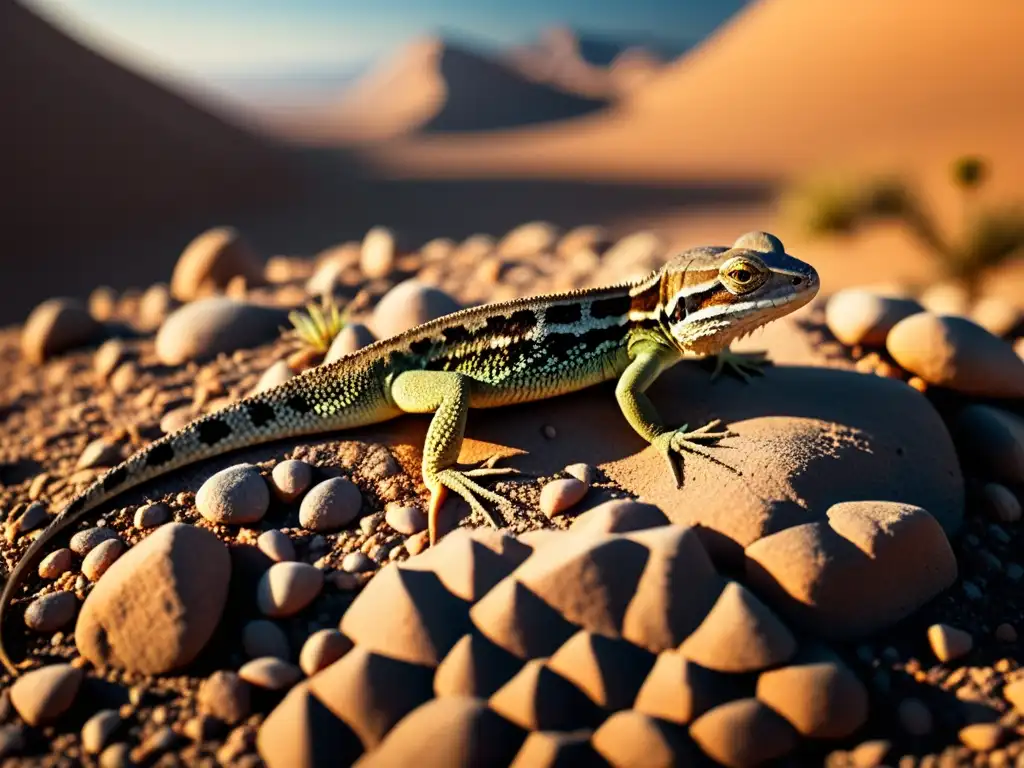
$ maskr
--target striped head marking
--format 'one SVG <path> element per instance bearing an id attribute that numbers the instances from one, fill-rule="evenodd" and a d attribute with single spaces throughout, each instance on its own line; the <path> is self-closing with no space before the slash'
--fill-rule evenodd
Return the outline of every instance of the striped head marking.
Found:
<path id="1" fill-rule="evenodd" d="M 732 247 L 703 247 L 685 251 L 663 267 L 660 284 L 661 302 L 671 339 L 682 351 L 700 354 L 712 354 L 725 348 L 733 340 L 808 303 L 819 290 L 819 278 L 813 267 L 786 254 L 780 239 L 764 232 L 751 232 L 739 238 Z"/>

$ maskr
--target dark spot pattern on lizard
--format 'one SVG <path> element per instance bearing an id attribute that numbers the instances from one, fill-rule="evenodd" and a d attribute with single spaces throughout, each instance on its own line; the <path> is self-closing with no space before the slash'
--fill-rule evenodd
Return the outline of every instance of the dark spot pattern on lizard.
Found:
<path id="1" fill-rule="evenodd" d="M 594 300 L 591 306 L 591 317 L 598 319 L 623 316 L 629 312 L 631 304 L 631 297 L 627 294 Z"/>
<path id="2" fill-rule="evenodd" d="M 215 418 L 210 418 L 196 424 L 197 435 L 200 442 L 206 445 L 210 446 L 214 445 L 230 435 L 232 431 L 230 426 L 222 420 Z"/>
<path id="3" fill-rule="evenodd" d="M 311 411 L 312 407 L 305 397 L 296 393 L 287 399 L 285 404 L 294 411 L 301 414 L 305 414 Z"/>
<path id="4" fill-rule="evenodd" d="M 104 491 L 110 491 L 122 485 L 128 479 L 128 471 L 126 467 L 122 466 L 112 470 L 103 477 L 102 484 Z"/>
<path id="5" fill-rule="evenodd" d="M 156 443 L 147 452 L 145 464 L 148 467 L 156 467 L 165 464 L 174 458 L 174 449 L 170 443 Z"/>
<path id="6" fill-rule="evenodd" d="M 561 325 L 579 322 L 582 318 L 582 305 L 578 302 L 562 304 L 555 304 L 545 309 L 545 319 L 547 323 Z"/>
<path id="7" fill-rule="evenodd" d="M 272 406 L 268 404 L 259 402 L 248 403 L 246 409 L 249 419 L 256 428 L 260 428 L 272 422 L 276 419 L 276 415 Z"/>

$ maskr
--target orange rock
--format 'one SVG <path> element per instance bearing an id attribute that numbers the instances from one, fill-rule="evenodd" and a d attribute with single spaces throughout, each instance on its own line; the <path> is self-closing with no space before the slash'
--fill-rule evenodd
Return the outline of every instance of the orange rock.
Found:
<path id="1" fill-rule="evenodd" d="M 470 530 L 462 528 L 447 535 L 435 546 L 401 564 L 402 569 L 419 570 L 432 570 L 451 593 L 469 602 L 475 602 L 526 559 L 532 551 L 530 547 L 516 539 L 501 532 L 489 529 Z"/>
<path id="2" fill-rule="evenodd" d="M 29 671 L 15 680 L 10 689 L 10 701 L 21 718 L 30 726 L 47 724 L 56 720 L 71 706 L 77 695 L 84 676 L 82 670 L 67 664 L 53 664 Z"/>
<path id="3" fill-rule="evenodd" d="M 525 660 L 550 655 L 576 632 L 576 628 L 559 613 L 527 587 L 511 576 L 500 582 L 470 609 L 470 616 L 475 627 L 490 640 L 516 657 Z"/>
<path id="4" fill-rule="evenodd" d="M 170 284 L 171 294 L 180 301 L 189 301 L 223 290 L 234 277 L 242 276 L 250 287 L 262 285 L 264 281 L 261 261 L 233 228 L 221 227 L 206 231 L 193 239 L 182 253 L 175 265 Z"/>
<path id="5" fill-rule="evenodd" d="M 561 647 L 547 662 L 547 667 L 572 683 L 589 697 L 595 703 L 607 710 L 615 711 L 631 707 L 644 681 L 654 664 L 655 656 L 627 642 L 594 634 L 585 630 L 580 630 Z"/>
<path id="6" fill-rule="evenodd" d="M 583 513 L 572 523 L 571 530 L 575 533 L 622 533 L 668 525 L 669 521 L 662 511 L 653 505 L 627 500 L 612 500 L 601 504 Z"/>
<path id="7" fill-rule="evenodd" d="M 756 699 L 740 699 L 717 707 L 704 714 L 690 726 L 690 735 L 706 754 L 723 765 L 738 768 L 759 764 L 787 754 L 797 746 L 796 732 L 784 719 Z"/>
<path id="8" fill-rule="evenodd" d="M 578 765 L 582 768 L 606 768 L 607 762 L 597 754 L 590 742 L 592 732 L 585 730 L 568 732 L 537 731 L 529 734 L 509 768 L 574 768 Z"/>
<path id="9" fill-rule="evenodd" d="M 950 625 L 938 623 L 930 626 L 927 631 L 928 640 L 935 655 L 941 662 L 947 662 L 963 656 L 970 652 L 973 646 L 973 638 L 970 633 Z"/>
<path id="10" fill-rule="evenodd" d="M 459 640 L 441 662 L 434 676 L 434 690 L 437 696 L 460 695 L 487 698 L 512 678 L 522 666 L 521 661 L 476 632 L 471 632 Z"/>
<path id="11" fill-rule="evenodd" d="M 695 764 L 697 756 L 684 731 L 677 726 L 660 721 L 635 711 L 626 710 L 610 716 L 594 733 L 591 742 L 596 752 L 613 766 L 624 768 L 628 766 L 640 766 L 656 768 Z"/>
<path id="12" fill-rule="evenodd" d="M 637 711 L 664 720 L 683 725 L 689 723 L 713 707 L 738 697 L 740 688 L 735 678 L 706 669 L 688 660 L 675 649 L 660 654 L 638 693 L 633 708 Z"/>
<path id="13" fill-rule="evenodd" d="M 548 667 L 545 659 L 535 659 L 527 662 L 515 676 L 491 696 L 488 703 L 493 710 L 512 722 L 527 730 L 571 730 L 584 727 L 592 727 L 600 721 L 600 710 L 578 688 Z"/>
<path id="14" fill-rule="evenodd" d="M 304 768 L 323 765 L 351 765 L 363 752 L 363 746 L 355 732 L 341 721 L 310 692 L 308 683 L 302 683 L 292 689 L 267 717 L 257 732 L 256 745 L 260 756 L 268 768 Z"/>
<path id="15" fill-rule="evenodd" d="M 852 734 L 866 721 L 868 714 L 868 696 L 866 688 L 856 675 L 844 665 L 836 661 L 819 661 L 810 663 L 800 663 L 761 673 L 757 686 L 757 699 L 785 718 L 802 735 L 813 738 L 843 738 Z"/>

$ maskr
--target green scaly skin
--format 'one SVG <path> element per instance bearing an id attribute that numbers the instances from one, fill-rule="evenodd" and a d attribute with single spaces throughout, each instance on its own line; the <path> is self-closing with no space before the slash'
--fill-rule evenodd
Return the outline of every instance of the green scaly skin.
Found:
<path id="1" fill-rule="evenodd" d="M 26 575 L 55 536 L 119 493 L 185 465 L 241 448 L 291 437 L 336 431 L 385 421 L 406 413 L 433 413 L 423 449 L 422 477 L 431 494 L 429 525 L 431 543 L 436 539 L 438 510 L 448 490 L 457 494 L 499 528 L 509 501 L 480 485 L 480 479 L 511 472 L 496 468 L 456 469 L 469 410 L 538 400 L 579 390 L 610 379 L 618 379 L 615 398 L 632 428 L 666 457 L 678 484 L 681 476 L 676 459 L 689 452 L 716 461 L 708 445 L 731 435 L 715 422 L 694 430 L 666 426 L 645 392 L 653 380 L 686 355 L 718 356 L 715 377 L 727 366 L 745 378 L 766 362 L 763 355 L 742 356 L 728 351 L 731 341 L 807 303 L 818 291 L 818 276 L 812 267 L 787 255 L 776 237 L 755 231 L 740 238 L 732 248 L 708 247 L 687 250 L 645 279 L 617 286 L 504 302 L 461 311 L 373 344 L 338 361 L 309 370 L 279 386 L 207 415 L 147 446 L 95 482 L 59 513 L 16 565 L 0 596 L 0 660 L 12 673 L 17 671 L 3 647 L 3 615 Z"/>

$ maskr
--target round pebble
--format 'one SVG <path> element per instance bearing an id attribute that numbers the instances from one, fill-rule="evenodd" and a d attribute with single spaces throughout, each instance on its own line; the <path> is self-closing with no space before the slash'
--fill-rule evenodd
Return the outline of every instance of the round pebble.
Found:
<path id="1" fill-rule="evenodd" d="M 382 297 L 375 308 L 368 324 L 376 337 L 383 339 L 396 335 L 428 321 L 453 313 L 461 308 L 447 293 L 414 280 L 407 280 L 397 285 Z"/>
<path id="2" fill-rule="evenodd" d="M 376 564 L 371 558 L 361 551 L 355 551 L 346 554 L 342 560 L 341 565 L 342 569 L 348 573 L 356 573 L 370 571 L 376 568 Z"/>
<path id="3" fill-rule="evenodd" d="M 981 404 L 970 404 L 957 413 L 954 420 L 953 435 L 959 452 L 985 479 L 999 482 L 1011 487 L 1024 484 L 1024 419 L 1013 412 Z"/>
<path id="4" fill-rule="evenodd" d="M 281 462 L 274 467 L 271 473 L 271 485 L 277 497 L 285 502 L 290 502 L 296 499 L 308 489 L 312 481 L 312 467 L 306 462 L 292 459 Z"/>
<path id="5" fill-rule="evenodd" d="M 934 654 L 941 662 L 947 662 L 961 657 L 969 653 L 973 646 L 973 639 L 970 633 L 946 624 L 934 624 L 928 628 L 927 635 Z"/>
<path id="6" fill-rule="evenodd" d="M 121 460 L 121 453 L 118 445 L 109 443 L 102 437 L 89 443 L 83 451 L 76 464 L 76 470 L 101 467 L 112 467 Z"/>
<path id="7" fill-rule="evenodd" d="M 249 658 L 272 657 L 287 659 L 292 655 L 287 637 L 284 632 L 277 624 L 265 619 L 260 619 L 247 622 L 242 631 L 242 643 L 244 651 Z"/>
<path id="8" fill-rule="evenodd" d="M 34 600 L 25 610 L 24 619 L 25 624 L 31 629 L 38 632 L 53 632 L 62 628 L 67 625 L 74 619 L 78 606 L 78 600 L 73 592 L 61 591 L 42 596 Z"/>
<path id="9" fill-rule="evenodd" d="M 932 732 L 933 720 L 931 712 L 925 704 L 916 698 L 905 698 L 898 706 L 898 716 L 903 729 L 912 736 L 924 736 Z"/>
<path id="10" fill-rule="evenodd" d="M 998 723 L 976 723 L 962 728 L 958 734 L 961 742 L 970 749 L 977 752 L 989 752 L 997 748 L 1005 738 L 1006 732 L 1002 725 Z"/>
<path id="11" fill-rule="evenodd" d="M 293 687 L 302 677 L 302 672 L 297 666 L 275 657 L 264 657 L 250 660 L 239 669 L 238 674 L 241 679 L 257 687 L 274 691 L 281 691 Z"/>
<path id="12" fill-rule="evenodd" d="M 17 678 L 10 687 L 10 695 L 11 703 L 24 721 L 32 727 L 56 721 L 72 705 L 78 693 L 84 675 L 83 671 L 68 664 L 54 664 L 30 671 Z"/>
<path id="13" fill-rule="evenodd" d="M 92 582 L 96 582 L 124 552 L 126 548 L 122 541 L 116 537 L 102 542 L 92 549 L 84 559 L 81 568 L 83 574 Z"/>
<path id="14" fill-rule="evenodd" d="M 56 579 L 65 573 L 71 570 L 73 563 L 73 554 L 71 550 L 67 548 L 60 548 L 49 554 L 41 560 L 37 570 L 40 578 L 50 580 Z"/>
<path id="15" fill-rule="evenodd" d="M 875 347 L 884 345 L 887 335 L 895 324 L 906 317 L 923 311 L 921 305 L 913 300 L 879 295 L 869 290 L 861 289 L 845 289 L 837 292 L 828 300 L 825 312 L 826 324 L 834 336 L 845 345 Z"/>
<path id="16" fill-rule="evenodd" d="M 310 635 L 304 643 L 299 656 L 299 666 L 307 676 L 311 676 L 330 665 L 343 656 L 353 647 L 353 643 L 338 630 L 327 628 L 317 631 Z"/>
<path id="17" fill-rule="evenodd" d="M 393 504 L 388 504 L 385 513 L 385 519 L 388 525 L 396 531 L 407 536 L 415 534 L 426 529 L 427 525 L 426 515 L 418 507 Z"/>
<path id="18" fill-rule="evenodd" d="M 586 495 L 588 488 L 586 484 L 575 477 L 554 480 L 548 483 L 542 489 L 540 499 L 540 509 L 547 517 L 555 517 L 563 514 L 576 504 Z"/>
<path id="19" fill-rule="evenodd" d="M 324 359 L 325 364 L 334 362 L 371 344 L 376 340 L 372 332 L 363 323 L 351 323 L 345 325 L 332 342 Z"/>
<path id="20" fill-rule="evenodd" d="M 997 297 L 983 297 L 976 302 L 971 311 L 971 319 L 996 336 L 1005 337 L 1018 327 L 1024 314 L 1021 309 L 1011 303 Z"/>
<path id="21" fill-rule="evenodd" d="M 219 471 L 204 482 L 196 495 L 195 503 L 198 510 L 204 518 L 214 523 L 240 525 L 257 522 L 263 518 L 269 506 L 270 498 L 267 484 L 255 466 L 248 464 L 239 464 Z"/>
<path id="22" fill-rule="evenodd" d="M 257 540 L 257 547 L 265 554 L 276 562 L 292 561 L 296 559 L 295 547 L 290 537 L 282 531 L 277 529 L 271 529 L 261 534 Z"/>
<path id="23" fill-rule="evenodd" d="M 17 533 L 19 534 L 27 532 L 43 526 L 49 521 L 49 514 L 45 505 L 37 501 L 33 501 L 28 507 L 18 518 L 15 522 Z"/>
<path id="24" fill-rule="evenodd" d="M 360 259 L 360 268 L 364 276 L 371 280 L 387 276 L 393 267 L 396 254 L 396 248 L 395 237 L 391 230 L 378 226 L 370 229 L 364 237 L 361 248 Z"/>
<path id="25" fill-rule="evenodd" d="M 1022 519 L 1022 510 L 1021 503 L 1015 494 L 1005 486 L 997 483 L 986 483 L 981 490 L 981 503 L 986 514 L 989 518 L 1000 522 L 1015 523 Z"/>
<path id="26" fill-rule="evenodd" d="M 567 466 L 564 470 L 567 474 L 585 484 L 588 488 L 593 484 L 596 479 L 596 470 L 591 466 L 585 463 L 577 463 Z"/>
<path id="27" fill-rule="evenodd" d="M 251 395 L 261 393 L 273 388 L 293 378 L 294 373 L 288 364 L 286 360 L 279 360 L 266 369 L 252 389 L 249 393 Z"/>
<path id="28" fill-rule="evenodd" d="M 997 640 L 1004 643 L 1015 643 L 1018 638 L 1018 634 L 1015 628 L 1010 623 L 1002 623 L 997 626 L 994 633 Z"/>
<path id="29" fill-rule="evenodd" d="M 170 314 L 157 333 L 155 343 L 157 358 L 165 365 L 176 366 L 191 361 L 200 362 L 211 359 L 222 353 L 230 354 L 240 349 L 252 348 L 273 340 L 278 336 L 280 327 L 287 323 L 286 313 L 278 308 L 252 304 L 221 296 L 203 299 L 186 304 Z"/>
<path id="30" fill-rule="evenodd" d="M 103 333 L 102 327 L 91 315 L 82 303 L 74 299 L 54 298 L 43 302 L 30 313 L 23 328 L 20 341 L 22 353 L 30 362 L 40 363 L 53 356 L 97 340 Z"/>
<path id="31" fill-rule="evenodd" d="M 122 719 L 117 710 L 105 709 L 98 712 L 88 719 L 83 726 L 80 735 L 83 748 L 87 754 L 97 754 L 103 750 L 116 730 L 121 726 Z"/>
<path id="32" fill-rule="evenodd" d="M 200 685 L 197 696 L 198 711 L 215 717 L 230 725 L 234 725 L 245 719 L 249 714 L 251 705 L 249 688 L 237 673 L 229 671 L 216 671 Z"/>
<path id="33" fill-rule="evenodd" d="M 80 556 L 87 556 L 92 550 L 105 541 L 118 538 L 117 533 L 111 529 L 106 527 L 96 527 L 77 532 L 71 538 L 69 546 L 74 553 Z"/>
<path id="34" fill-rule="evenodd" d="M 171 277 L 170 292 L 176 299 L 187 302 L 224 289 L 233 278 L 240 275 L 250 287 L 263 283 L 263 263 L 236 229 L 229 227 L 217 227 L 201 233 L 189 243 L 177 260 Z"/>
<path id="35" fill-rule="evenodd" d="M 261 612 L 268 617 L 275 618 L 291 616 L 302 610 L 318 596 L 323 584 L 323 572 L 307 563 L 283 562 L 272 565 L 260 579 L 257 592 L 257 604 Z"/>
<path id="36" fill-rule="evenodd" d="M 321 532 L 336 530 L 349 524 L 358 516 L 362 501 L 361 493 L 356 485 L 346 478 L 336 477 L 322 482 L 313 487 L 304 498 L 300 506 L 299 519 L 303 528 Z"/>
<path id="37" fill-rule="evenodd" d="M 149 529 L 157 527 L 167 522 L 171 519 L 171 510 L 169 506 L 161 502 L 141 506 L 135 513 L 133 522 L 135 527 L 139 529 Z"/>

